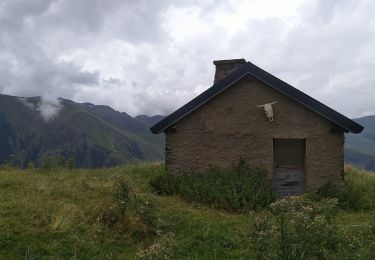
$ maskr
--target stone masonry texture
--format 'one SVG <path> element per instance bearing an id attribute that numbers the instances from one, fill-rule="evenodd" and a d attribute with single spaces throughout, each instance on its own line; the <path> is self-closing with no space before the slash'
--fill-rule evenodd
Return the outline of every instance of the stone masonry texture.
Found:
<path id="1" fill-rule="evenodd" d="M 268 171 L 268 177 L 272 179 L 273 157 L 273 138 L 282 138 L 306 139 L 305 186 L 307 191 L 314 191 L 328 182 L 340 184 L 343 178 L 344 142 L 344 134 L 341 130 L 337 131 L 331 131 L 331 122 L 285 95 L 258 80 L 249 76 L 242 79 L 185 117 L 166 130 L 166 168 L 169 173 L 176 173 L 182 170 L 200 172 L 206 169 L 211 165 L 222 167 L 227 167 L 236 163 L 241 159 L 245 160 L 251 165 L 264 166 Z M 273 105 L 274 117 L 274 122 L 269 121 L 265 114 L 263 109 L 256 106 L 275 101 L 279 102 Z"/>
<path id="2" fill-rule="evenodd" d="M 232 72 L 240 67 L 246 63 L 247 62 L 243 59 L 235 59 L 231 60 L 218 60 L 213 62 L 216 68 L 214 80 L 214 83 L 216 83 L 223 79 L 224 78 Z"/>

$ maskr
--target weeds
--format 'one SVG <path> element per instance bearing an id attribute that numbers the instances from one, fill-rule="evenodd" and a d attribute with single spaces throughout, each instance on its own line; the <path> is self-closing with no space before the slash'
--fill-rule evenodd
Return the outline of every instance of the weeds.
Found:
<path id="1" fill-rule="evenodd" d="M 266 177 L 266 169 L 259 167 L 252 167 L 242 161 L 235 166 L 226 169 L 222 169 L 211 167 L 207 172 L 197 173 L 165 174 L 154 179 L 150 182 L 150 186 L 153 191 L 160 195 L 180 195 L 187 200 L 201 203 L 211 205 L 218 208 L 222 208 L 231 211 L 253 210 L 263 208 L 269 205 L 274 199 L 272 188 L 270 183 Z"/>
<path id="2" fill-rule="evenodd" d="M 154 260 L 161 259 L 165 260 L 174 259 L 174 234 L 172 233 L 167 233 L 162 235 L 157 239 L 155 243 L 145 249 L 144 249 L 137 253 L 137 255 L 140 259 L 149 260 Z"/>
<path id="3" fill-rule="evenodd" d="M 320 201 L 329 198 L 337 198 L 338 202 L 338 208 L 345 210 L 366 210 L 374 207 L 373 197 L 375 196 L 375 176 L 367 175 L 369 174 L 364 175 L 360 173 L 351 171 L 349 167 L 349 171 L 346 172 L 343 184 L 340 186 L 335 185 L 330 182 L 324 185 L 315 193 L 311 193 L 307 194 L 308 198 L 315 201 Z M 363 178 L 367 179 L 360 182 L 363 183 L 357 183 Z"/>
<path id="4" fill-rule="evenodd" d="M 302 196 L 290 197 L 271 204 L 270 211 L 256 220 L 250 236 L 252 240 L 249 255 L 252 257 L 260 259 L 329 259 L 340 256 L 344 258 L 350 258 L 355 257 L 356 252 L 361 245 L 357 242 L 357 238 L 347 239 L 349 238 L 342 228 L 338 226 L 334 220 L 338 214 L 337 199 L 324 199 L 318 202 L 310 200 Z"/>
<path id="5" fill-rule="evenodd" d="M 113 187 L 112 198 L 104 204 L 97 218 L 99 220 L 109 228 L 115 228 L 120 231 L 134 232 L 138 234 L 141 232 L 144 236 L 151 233 L 155 234 L 158 229 L 159 225 L 158 211 L 154 200 L 144 195 L 142 196 L 137 194 L 131 189 L 127 178 L 116 176 Z"/>
<path id="6" fill-rule="evenodd" d="M 124 213 L 129 205 L 131 201 L 131 196 L 134 194 L 132 194 L 130 189 L 130 185 L 127 179 L 123 177 L 116 176 L 114 179 L 113 190 L 113 196 L 114 200 L 118 203 L 122 212 Z"/>

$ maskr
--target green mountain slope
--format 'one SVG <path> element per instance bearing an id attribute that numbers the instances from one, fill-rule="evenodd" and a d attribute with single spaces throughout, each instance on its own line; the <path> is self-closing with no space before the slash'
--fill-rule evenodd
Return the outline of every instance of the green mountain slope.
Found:
<path id="1" fill-rule="evenodd" d="M 153 135 L 148 128 L 161 120 L 162 116 L 150 116 L 141 115 L 134 117 L 106 106 L 87 103 L 78 103 L 65 99 L 60 99 L 61 110 L 58 115 L 50 120 L 45 121 L 41 115 L 39 107 L 41 101 L 41 97 L 22 98 L 0 94 L 0 164 L 8 162 L 19 166 L 24 167 L 30 162 L 39 165 L 44 158 L 53 157 L 62 157 L 66 159 L 73 159 L 77 167 L 101 167 L 133 162 L 143 162 L 160 161 L 164 159 L 164 135 Z M 345 161 L 350 164 L 370 170 L 375 170 L 375 116 L 366 116 L 354 120 L 366 127 L 361 134 L 347 134 L 345 144 Z"/>
<path id="2" fill-rule="evenodd" d="M 358 167 L 367 169 L 368 170 L 375 170 L 375 116 L 368 116 L 355 119 L 354 120 L 364 126 L 365 128 L 362 133 L 358 134 L 350 134 L 346 135 L 345 146 L 345 161 L 350 164 L 354 165 Z"/>
<path id="3" fill-rule="evenodd" d="M 64 99 L 60 99 L 60 105 L 61 109 L 57 116 L 47 121 L 41 116 L 40 109 L 41 101 L 40 97 L 22 98 L 4 95 L 0 95 L 0 163 L 10 162 L 24 168 L 30 161 L 38 165 L 46 157 L 62 157 L 66 159 L 73 158 L 77 167 L 102 167 L 131 162 L 150 161 L 158 161 L 163 160 L 164 136 L 155 136 L 150 133 L 148 126 L 126 114 L 114 110 L 106 106 L 98 106 L 87 103 L 78 103 Z"/>

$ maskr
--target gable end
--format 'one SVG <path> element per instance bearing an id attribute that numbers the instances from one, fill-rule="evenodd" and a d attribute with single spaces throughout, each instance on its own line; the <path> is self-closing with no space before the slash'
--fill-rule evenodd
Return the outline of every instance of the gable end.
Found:
<path id="1" fill-rule="evenodd" d="M 162 132 L 167 128 L 186 116 L 225 90 L 244 77 L 249 75 L 261 81 L 303 105 L 327 119 L 347 132 L 360 133 L 364 127 L 306 94 L 258 67 L 248 61 L 246 64 L 240 67 L 221 80 L 192 100 L 150 128 L 151 132 L 155 134 L 158 134 Z"/>

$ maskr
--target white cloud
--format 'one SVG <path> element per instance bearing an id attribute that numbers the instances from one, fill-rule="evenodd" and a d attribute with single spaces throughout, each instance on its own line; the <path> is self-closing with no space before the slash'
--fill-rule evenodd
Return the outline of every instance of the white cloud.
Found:
<path id="1" fill-rule="evenodd" d="M 62 105 L 60 100 L 51 96 L 45 95 L 40 98 L 40 100 L 36 103 L 30 102 L 27 98 L 23 97 L 19 97 L 18 100 L 24 105 L 30 109 L 34 111 L 38 112 L 45 122 L 47 122 L 55 118 L 63 108 L 63 105 Z"/>
<path id="2" fill-rule="evenodd" d="M 36 108 L 37 111 L 40 112 L 41 115 L 43 119 L 47 122 L 51 120 L 56 117 L 63 107 L 63 106 L 60 102 L 60 100 L 55 98 L 46 96 L 42 96 L 41 100 L 38 104 Z"/>

